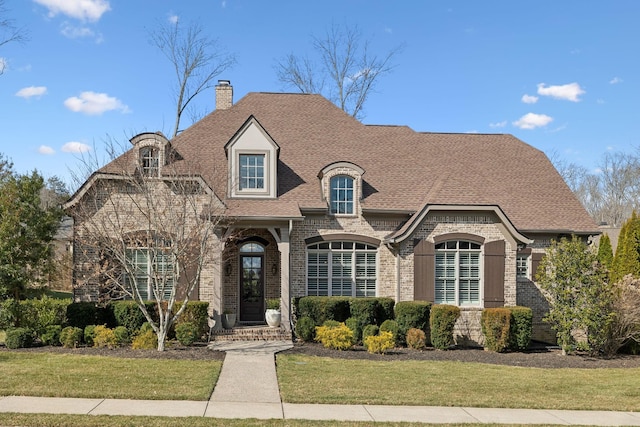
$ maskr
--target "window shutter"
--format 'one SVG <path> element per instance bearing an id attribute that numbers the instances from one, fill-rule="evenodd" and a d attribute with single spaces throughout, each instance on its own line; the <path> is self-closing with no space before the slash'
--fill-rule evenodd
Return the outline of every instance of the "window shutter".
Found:
<path id="1" fill-rule="evenodd" d="M 435 278 L 434 273 L 435 269 L 434 250 L 435 244 L 424 240 L 418 242 L 414 241 L 414 300 L 430 301 L 434 302 L 434 294 Z"/>
<path id="2" fill-rule="evenodd" d="M 539 265 L 541 261 L 545 254 L 543 253 L 532 253 L 532 262 L 531 281 L 535 281 L 536 276 Z"/>
<path id="3" fill-rule="evenodd" d="M 504 306 L 504 281 L 505 259 L 505 243 L 502 239 L 498 241 L 489 242 L 484 245 L 484 308 L 490 308 Z"/>

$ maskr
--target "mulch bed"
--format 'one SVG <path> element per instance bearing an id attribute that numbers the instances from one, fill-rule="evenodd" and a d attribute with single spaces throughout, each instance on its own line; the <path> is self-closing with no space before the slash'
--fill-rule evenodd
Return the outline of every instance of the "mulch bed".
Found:
<path id="1" fill-rule="evenodd" d="M 525 367 L 548 368 L 635 368 L 640 367 L 640 356 L 628 355 L 621 355 L 611 358 L 592 357 L 586 354 L 578 354 L 563 356 L 558 348 L 534 344 L 531 349 L 525 352 L 496 353 L 473 348 L 454 349 L 445 351 L 430 349 L 420 351 L 403 348 L 395 349 L 384 355 L 371 354 L 361 347 L 355 347 L 351 350 L 341 351 L 327 349 L 316 343 L 296 343 L 293 348 L 282 353 L 356 360 L 373 360 L 386 361 L 421 360 L 472 362 Z M 87 348 L 67 349 L 60 347 L 38 347 L 14 350 L 8 350 L 4 347 L 0 347 L 0 351 L 31 352 L 62 353 L 132 358 L 175 359 L 192 360 L 224 360 L 224 352 L 209 350 L 204 343 L 189 347 L 171 345 L 163 352 L 152 350 L 133 350 L 129 348 Z"/>

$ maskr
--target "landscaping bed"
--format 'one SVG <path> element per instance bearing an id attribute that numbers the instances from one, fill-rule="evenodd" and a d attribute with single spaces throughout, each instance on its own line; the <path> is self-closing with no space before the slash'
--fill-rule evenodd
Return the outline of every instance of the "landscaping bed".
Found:
<path id="1" fill-rule="evenodd" d="M 286 354 L 299 354 L 331 358 L 392 361 L 401 360 L 429 360 L 471 362 L 516 366 L 543 368 L 635 368 L 640 367 L 640 356 L 630 355 L 618 355 L 612 358 L 598 358 L 579 353 L 574 355 L 562 356 L 558 348 L 534 344 L 529 351 L 498 353 L 475 348 L 462 348 L 443 351 L 434 349 L 416 350 L 405 348 L 396 348 L 384 355 L 368 353 L 363 347 L 356 346 L 349 350 L 343 351 L 328 349 L 317 343 L 296 342 L 293 348 L 284 352 Z M 171 345 L 163 352 L 152 350 L 134 350 L 129 347 L 111 348 L 80 347 L 75 349 L 47 346 L 10 350 L 14 352 L 35 352 L 64 353 L 132 358 L 203 360 L 224 360 L 224 352 L 209 350 L 203 342 L 190 347 Z M 0 351 L 10 351 L 1 346 Z"/>

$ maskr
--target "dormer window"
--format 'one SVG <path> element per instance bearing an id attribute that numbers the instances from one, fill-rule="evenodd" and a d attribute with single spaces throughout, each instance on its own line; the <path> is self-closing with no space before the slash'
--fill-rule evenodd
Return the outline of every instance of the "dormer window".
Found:
<path id="1" fill-rule="evenodd" d="M 354 213 L 354 179 L 348 176 L 340 175 L 342 176 L 334 176 L 330 181 L 330 210 L 332 214 L 345 214 L 349 215 Z"/>
<path id="2" fill-rule="evenodd" d="M 265 154 L 240 154 L 239 157 L 240 168 L 239 185 L 239 191 L 251 189 L 256 190 L 263 190 L 265 187 Z"/>
<path id="3" fill-rule="evenodd" d="M 142 173 L 144 176 L 151 177 L 158 176 L 159 160 L 159 149 L 156 147 L 148 146 L 140 149 L 139 157 Z"/>

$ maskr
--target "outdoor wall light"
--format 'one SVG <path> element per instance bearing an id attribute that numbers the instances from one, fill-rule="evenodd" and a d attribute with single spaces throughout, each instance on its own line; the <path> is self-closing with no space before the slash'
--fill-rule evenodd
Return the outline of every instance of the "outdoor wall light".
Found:
<path id="1" fill-rule="evenodd" d="M 232 266 L 231 262 L 227 262 L 225 268 L 225 270 L 226 276 L 230 276 L 232 272 Z"/>
<path id="2" fill-rule="evenodd" d="M 278 267 L 277 263 L 273 263 L 271 270 L 272 275 L 276 275 L 278 271 Z"/>

